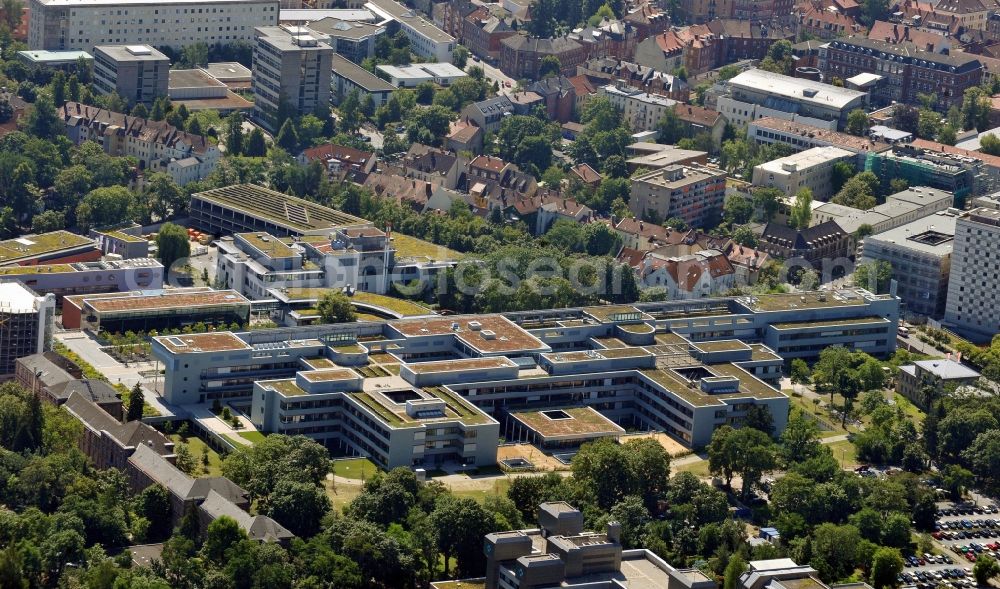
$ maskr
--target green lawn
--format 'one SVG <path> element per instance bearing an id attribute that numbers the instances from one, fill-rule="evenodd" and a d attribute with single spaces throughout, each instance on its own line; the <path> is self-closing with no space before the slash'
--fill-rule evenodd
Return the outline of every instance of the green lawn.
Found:
<path id="1" fill-rule="evenodd" d="M 903 396 L 897 393 L 893 393 L 895 402 L 914 423 L 918 425 L 923 422 L 925 416 L 924 412 Z"/>
<path id="2" fill-rule="evenodd" d="M 183 442 L 190 450 L 198 465 L 199 469 L 202 467 L 202 455 L 207 449 L 208 458 L 209 462 L 207 472 L 202 471 L 200 474 L 211 477 L 218 476 L 222 476 L 221 467 L 222 457 L 202 440 L 198 437 L 193 435 L 183 438 L 178 434 L 170 434 L 170 439 L 176 444 Z"/>
<path id="3" fill-rule="evenodd" d="M 841 467 L 846 468 L 853 468 L 858 465 L 857 456 L 857 451 L 855 446 L 850 440 L 843 440 L 826 445 L 831 449 L 835 459 L 840 463 Z"/>
<path id="4" fill-rule="evenodd" d="M 709 464 L 707 460 L 701 460 L 699 461 L 680 465 L 672 468 L 673 474 L 677 474 L 681 472 L 689 472 L 701 478 L 706 478 L 711 476 L 709 469 Z"/>
<path id="5" fill-rule="evenodd" d="M 472 498 L 482 503 L 488 495 L 505 495 L 511 484 L 511 477 L 505 477 L 503 478 L 497 478 L 489 489 L 463 490 L 458 490 L 452 491 L 452 494 L 458 497 L 463 497 Z"/>
<path id="6" fill-rule="evenodd" d="M 239 436 L 253 443 L 257 443 L 263 441 L 265 437 L 265 435 L 259 432 L 255 431 L 249 432 L 240 432 Z"/>
<path id="7" fill-rule="evenodd" d="M 353 479 L 370 479 L 381 470 L 367 458 L 356 458 L 358 459 L 339 460 L 333 461 L 333 471 L 336 476 Z"/>
<path id="8" fill-rule="evenodd" d="M 392 233 L 393 245 L 396 249 L 398 258 L 419 257 L 425 257 L 437 260 L 457 260 L 461 258 L 463 254 L 442 246 L 437 245 L 421 239 L 399 233 Z"/>

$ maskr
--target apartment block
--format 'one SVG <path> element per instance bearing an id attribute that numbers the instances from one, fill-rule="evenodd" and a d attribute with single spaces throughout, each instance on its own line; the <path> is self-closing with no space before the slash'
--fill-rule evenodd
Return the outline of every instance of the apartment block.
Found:
<path id="1" fill-rule="evenodd" d="M 239 41 L 249 42 L 253 40 L 255 27 L 278 24 L 279 0 L 82 0 L 31 0 L 28 4 L 31 16 L 29 23 L 28 44 L 32 50 L 77 50 L 90 51 L 97 45 L 131 45 L 146 44 L 156 47 L 170 47 L 177 50 L 196 43 L 227 44 Z"/>
<path id="2" fill-rule="evenodd" d="M 946 305 L 957 219 L 954 213 L 940 212 L 890 230 L 870 235 L 863 240 L 858 252 L 860 263 L 886 261 L 893 267 L 892 278 L 897 281 L 897 294 L 901 299 L 904 306 L 904 313 L 936 318 L 944 316 Z"/>
<path id="3" fill-rule="evenodd" d="M 94 86 L 102 95 L 117 93 L 131 105 L 138 103 L 150 104 L 158 97 L 167 95 L 170 64 L 169 59 L 162 53 L 147 45 L 103 45 L 94 47 Z"/>
<path id="4" fill-rule="evenodd" d="M 497 133 L 504 118 L 514 113 L 514 105 L 506 95 L 501 95 L 467 105 L 461 113 L 462 118 L 473 122 L 487 133 Z"/>
<path id="5" fill-rule="evenodd" d="M 696 227 L 708 225 L 720 215 L 725 197 L 725 173 L 719 169 L 696 166 L 670 165 L 661 169 L 634 177 L 632 181 L 629 208 L 638 217 L 653 217 L 661 221 L 675 217 L 679 218 L 689 225 Z"/>
<path id="6" fill-rule="evenodd" d="M 814 199 L 824 201 L 833 196 L 832 173 L 837 162 L 853 162 L 855 156 L 852 152 L 831 146 L 814 148 L 755 166 L 753 172 L 753 185 L 777 188 L 791 198 L 804 188 L 810 190 Z"/>
<path id="7" fill-rule="evenodd" d="M 288 25 L 268 27 L 257 27 L 254 45 L 252 83 L 254 98 L 253 118 L 270 131 L 276 133 L 281 122 L 279 118 L 283 112 L 287 117 L 295 114 L 312 112 L 329 104 L 331 96 L 332 47 L 319 41 L 308 28 Z"/>
<path id="8" fill-rule="evenodd" d="M 1000 329 L 1000 307 L 997 303 L 997 294 L 1000 289 L 1000 262 L 995 254 L 1000 246 L 1000 210 L 979 207 L 962 214 L 957 218 L 944 322 L 964 337 L 976 341 L 988 342 Z"/>
<path id="9" fill-rule="evenodd" d="M 767 117 L 750 121 L 747 126 L 747 137 L 759 144 L 780 143 L 801 151 L 817 147 L 832 146 L 852 152 L 856 156 L 852 162 L 858 170 L 863 168 L 869 153 L 878 153 L 890 150 L 892 145 L 865 137 L 860 137 L 778 117 Z"/>
<path id="10" fill-rule="evenodd" d="M 530 38 L 522 33 L 504 38 L 500 42 L 500 69 L 509 76 L 515 79 L 537 79 L 539 66 L 546 56 L 553 56 L 559 59 L 561 66 L 561 74 L 567 76 L 576 75 L 576 68 L 589 58 L 588 46 L 567 37 L 544 39 Z"/>
<path id="11" fill-rule="evenodd" d="M 606 97 L 612 105 L 623 113 L 623 118 L 633 132 L 650 131 L 655 130 L 666 115 L 667 111 L 673 111 L 677 101 L 658 95 L 651 94 L 640 89 L 627 86 L 623 81 L 615 84 L 602 87 L 598 90 L 598 95 Z"/>
<path id="12" fill-rule="evenodd" d="M 380 37 L 386 34 L 386 27 L 382 25 L 358 21 L 348 21 L 330 17 L 307 23 L 308 28 L 312 31 L 323 36 L 323 40 L 333 48 L 334 52 L 339 54 L 353 62 L 359 64 L 367 58 L 374 56 L 376 43 Z"/>
<path id="13" fill-rule="evenodd" d="M 22 357 L 40 353 L 50 350 L 55 310 L 55 295 L 40 296 L 20 282 L 0 282 L 0 376 L 14 376 L 16 369 L 16 360 Z"/>
<path id="14" fill-rule="evenodd" d="M 68 102 L 56 111 L 64 122 L 69 139 L 78 145 L 86 141 L 94 141 L 103 147 L 104 151 L 113 156 L 133 156 L 138 160 L 140 168 L 150 172 L 166 172 L 180 185 L 205 178 L 213 171 L 221 157 L 221 152 L 215 142 L 203 136 L 191 134 L 180 130 L 163 121 L 155 121 L 74 102 Z"/>

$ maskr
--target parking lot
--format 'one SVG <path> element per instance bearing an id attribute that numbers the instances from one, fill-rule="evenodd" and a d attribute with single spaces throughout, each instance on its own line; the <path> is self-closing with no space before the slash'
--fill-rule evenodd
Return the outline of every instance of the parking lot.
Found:
<path id="1" fill-rule="evenodd" d="M 1000 518 L 997 507 L 992 504 L 955 504 L 946 502 L 938 504 L 938 512 L 933 537 L 940 553 L 916 555 L 904 557 L 905 567 L 899 581 L 905 585 L 912 585 L 920 589 L 932 589 L 969 588 L 977 586 L 971 572 L 976 560 L 982 554 L 997 555 L 1000 550 Z"/>

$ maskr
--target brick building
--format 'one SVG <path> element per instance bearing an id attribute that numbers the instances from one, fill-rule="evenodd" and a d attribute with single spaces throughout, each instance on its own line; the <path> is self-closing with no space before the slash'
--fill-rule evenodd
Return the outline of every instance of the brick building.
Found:
<path id="1" fill-rule="evenodd" d="M 568 76 L 575 74 L 578 65 L 582 64 L 589 57 L 587 46 L 568 38 L 535 39 L 524 35 L 515 35 L 501 40 L 500 59 L 500 69 L 506 74 L 516 79 L 536 79 L 541 62 L 547 56 L 554 56 L 560 60 L 562 74 Z"/>

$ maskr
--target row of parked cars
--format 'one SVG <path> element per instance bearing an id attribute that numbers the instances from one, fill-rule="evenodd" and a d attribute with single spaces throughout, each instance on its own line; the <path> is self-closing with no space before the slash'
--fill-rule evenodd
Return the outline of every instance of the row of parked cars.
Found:
<path id="1" fill-rule="evenodd" d="M 971 576 L 971 568 L 962 568 L 954 567 L 930 571 L 903 572 L 899 575 L 898 580 L 907 584 L 919 582 L 939 582 L 944 580 L 963 579 Z"/>
<path id="2" fill-rule="evenodd" d="M 950 556 L 946 555 L 936 555 L 928 553 L 924 554 L 904 557 L 904 564 L 908 567 L 917 567 L 935 564 L 954 564 L 954 562 Z"/>
<path id="3" fill-rule="evenodd" d="M 976 542 L 972 542 L 967 545 L 956 545 L 952 546 L 952 550 L 959 554 L 963 555 L 969 562 L 975 562 L 979 556 L 988 555 L 994 558 L 1000 558 L 1000 543 L 994 542 L 995 543 L 984 544 Z"/>
<path id="4" fill-rule="evenodd" d="M 940 509 L 937 513 L 938 517 L 969 515 L 981 515 L 989 513 L 994 514 L 998 513 L 1000 510 L 996 505 L 978 506 L 967 506 L 957 506 L 950 508 L 946 508 Z"/>

